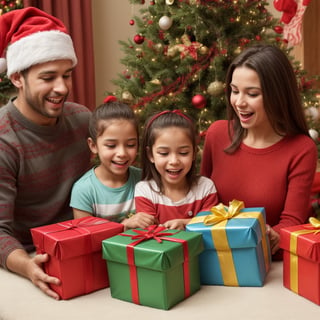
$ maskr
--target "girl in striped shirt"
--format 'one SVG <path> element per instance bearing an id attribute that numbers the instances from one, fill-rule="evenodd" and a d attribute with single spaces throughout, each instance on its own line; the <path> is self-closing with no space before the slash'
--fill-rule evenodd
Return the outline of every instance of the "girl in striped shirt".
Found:
<path id="1" fill-rule="evenodd" d="M 200 211 L 207 210 L 218 203 L 216 190 L 213 182 L 209 178 L 196 175 L 196 164 L 197 134 L 194 123 L 190 118 L 179 110 L 171 111 L 167 110 L 156 114 L 147 121 L 145 128 L 142 144 L 141 156 L 142 172 L 142 181 L 137 184 L 135 190 L 135 197 L 136 211 L 150 214 L 155 218 L 158 223 L 170 229 L 184 229 L 189 220 Z"/>

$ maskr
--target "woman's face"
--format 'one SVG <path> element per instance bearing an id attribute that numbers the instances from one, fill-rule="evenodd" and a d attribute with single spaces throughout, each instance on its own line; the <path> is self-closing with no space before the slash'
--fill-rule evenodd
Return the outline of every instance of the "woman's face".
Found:
<path id="1" fill-rule="evenodd" d="M 253 70 L 244 66 L 242 66 L 235 69 L 232 76 L 232 80 L 230 84 L 231 88 L 230 102 L 240 120 L 241 126 L 249 131 L 252 130 L 258 130 L 260 131 L 265 128 L 270 128 L 270 123 L 264 108 L 263 97 L 259 78 L 257 73 Z"/>

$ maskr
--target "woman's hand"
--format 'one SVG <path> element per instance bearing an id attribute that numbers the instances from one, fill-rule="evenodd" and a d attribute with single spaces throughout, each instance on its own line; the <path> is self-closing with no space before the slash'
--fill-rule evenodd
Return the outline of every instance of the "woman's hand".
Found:
<path id="1" fill-rule="evenodd" d="M 272 256 L 273 255 L 279 250 L 280 235 L 275 231 L 268 225 L 267 226 L 267 234 L 269 237 L 271 252 Z"/>

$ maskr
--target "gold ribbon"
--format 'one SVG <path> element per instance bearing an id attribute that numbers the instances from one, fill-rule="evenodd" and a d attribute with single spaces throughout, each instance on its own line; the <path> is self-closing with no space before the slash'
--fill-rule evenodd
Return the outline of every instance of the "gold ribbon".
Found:
<path id="1" fill-rule="evenodd" d="M 211 208 L 211 215 L 207 215 L 205 219 L 204 220 L 204 224 L 207 225 L 213 225 L 230 219 L 234 217 L 240 213 L 240 210 L 244 208 L 244 203 L 243 201 L 235 200 L 231 200 L 233 201 L 229 202 L 229 207 L 224 206 L 222 203 L 218 204 L 218 205 Z"/>
<path id="2" fill-rule="evenodd" d="M 314 217 L 310 217 L 309 222 L 313 229 L 307 229 L 299 230 L 291 232 L 290 239 L 290 288 L 293 292 L 298 293 L 299 288 L 298 287 L 298 261 L 297 248 L 298 236 L 301 235 L 313 233 L 316 234 L 320 232 L 320 220 Z"/>
<path id="3" fill-rule="evenodd" d="M 211 214 L 204 216 L 195 216 L 188 224 L 199 223 L 203 223 L 208 226 L 211 225 L 215 225 L 219 224 L 219 228 L 211 228 L 211 236 L 215 245 L 216 250 L 221 268 L 222 277 L 225 285 L 234 286 L 238 286 L 238 281 L 235 269 L 232 252 L 229 246 L 226 230 L 226 225 L 229 219 L 236 218 L 253 218 L 258 219 L 260 225 L 262 236 L 262 246 L 264 257 L 266 271 L 268 271 L 270 266 L 270 259 L 266 235 L 266 228 L 263 217 L 260 212 L 241 212 L 241 209 L 245 208 L 243 201 L 233 200 L 229 203 L 229 208 L 221 203 L 211 208 Z"/>

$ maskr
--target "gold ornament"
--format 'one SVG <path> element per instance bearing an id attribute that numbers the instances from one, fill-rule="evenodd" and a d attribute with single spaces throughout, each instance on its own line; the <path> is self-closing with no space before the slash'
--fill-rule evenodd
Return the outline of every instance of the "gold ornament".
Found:
<path id="1" fill-rule="evenodd" d="M 122 98 L 123 102 L 127 103 L 131 103 L 133 101 L 133 97 L 131 93 L 128 91 L 124 91 L 122 94 Z"/>
<path id="2" fill-rule="evenodd" d="M 163 45 L 160 43 L 158 43 L 154 45 L 155 50 L 158 52 L 162 52 L 163 48 Z"/>
<path id="3" fill-rule="evenodd" d="M 183 44 L 187 46 L 190 46 L 191 44 L 191 42 L 188 35 L 187 34 L 183 34 L 185 35 L 182 35 L 181 39 Z"/>
<path id="4" fill-rule="evenodd" d="M 239 55 L 241 53 L 241 49 L 242 48 L 238 47 L 234 50 L 234 53 L 235 55 Z"/>
<path id="5" fill-rule="evenodd" d="M 168 48 L 167 52 L 167 56 L 171 57 L 175 57 L 178 53 L 179 51 L 179 47 L 175 46 Z"/>
<path id="6" fill-rule="evenodd" d="M 208 53 L 209 51 L 208 47 L 204 46 L 201 46 L 199 50 L 200 54 L 204 55 Z"/>
<path id="7" fill-rule="evenodd" d="M 155 79 L 149 82 L 152 82 L 150 83 L 157 85 L 161 85 L 161 81 L 159 79 Z"/>
<path id="8" fill-rule="evenodd" d="M 174 0 L 166 0 L 166 4 L 168 5 L 172 5 L 174 2 Z"/>
<path id="9" fill-rule="evenodd" d="M 207 89 L 207 92 L 211 95 L 216 97 L 221 95 L 224 91 L 224 83 L 220 81 L 215 81 L 211 83 L 210 83 Z"/>

